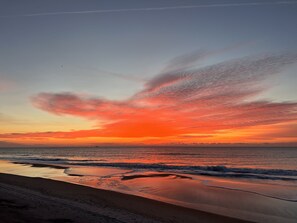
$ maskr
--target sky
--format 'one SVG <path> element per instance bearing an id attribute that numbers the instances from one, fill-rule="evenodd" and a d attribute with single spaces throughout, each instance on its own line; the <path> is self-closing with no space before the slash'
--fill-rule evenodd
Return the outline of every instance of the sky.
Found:
<path id="1" fill-rule="evenodd" d="M 181 144 L 204 143 L 297 143 L 297 5 L 297 1 L 255 0 L 154 0 L 147 1 L 135 0 L 118 1 L 90 0 L 26 0 L 0 0 L 0 145 L 82 145 L 107 144 Z"/>

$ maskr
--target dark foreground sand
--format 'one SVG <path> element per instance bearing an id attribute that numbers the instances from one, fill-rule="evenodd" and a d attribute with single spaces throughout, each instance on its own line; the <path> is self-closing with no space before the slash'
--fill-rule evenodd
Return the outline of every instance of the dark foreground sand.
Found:
<path id="1" fill-rule="evenodd" d="M 26 222 L 35 223 L 52 222 L 56 223 L 63 222 L 70 222 L 85 223 L 94 222 L 98 223 L 113 222 L 129 222 L 134 223 L 139 222 L 143 223 L 164 222 L 180 222 L 184 223 L 201 222 L 211 223 L 240 222 L 247 222 L 245 221 L 231 218 L 177 206 L 132 195 L 129 195 L 116 192 L 98 189 L 63 182 L 40 178 L 34 178 L 5 174 L 0 174 L 0 223 L 19 223 Z"/>

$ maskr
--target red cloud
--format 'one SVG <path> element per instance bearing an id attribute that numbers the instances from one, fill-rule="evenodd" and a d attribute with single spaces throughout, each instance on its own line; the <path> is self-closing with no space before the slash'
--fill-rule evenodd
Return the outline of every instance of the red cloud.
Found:
<path id="1" fill-rule="evenodd" d="M 105 119 L 106 123 L 101 129 L 68 132 L 34 133 L 26 135 L 32 137 L 55 137 L 60 138 L 95 137 L 157 137 L 178 136 L 188 134 L 212 134 L 222 130 L 242 128 L 253 126 L 283 123 L 297 120 L 297 102 L 287 102 L 253 101 L 252 97 L 265 90 L 259 83 L 270 75 L 278 73 L 287 65 L 294 63 L 297 59 L 296 55 L 281 54 L 233 60 L 193 70 L 188 70 L 187 66 L 200 57 L 196 55 L 193 59 L 183 57 L 178 66 L 185 70 L 174 69 L 169 73 L 161 74 L 146 83 L 145 88 L 127 100 L 119 101 L 112 101 L 104 98 L 88 97 L 72 93 L 40 93 L 32 98 L 33 105 L 48 112 L 59 115 L 72 115 L 100 121 Z M 11 135 L 2 133 L 1 138 L 12 137 L 23 137 L 27 134 Z"/>

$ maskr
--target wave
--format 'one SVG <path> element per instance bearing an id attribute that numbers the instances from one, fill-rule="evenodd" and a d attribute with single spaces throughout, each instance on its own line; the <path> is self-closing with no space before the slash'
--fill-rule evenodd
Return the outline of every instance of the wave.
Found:
<path id="1" fill-rule="evenodd" d="M 71 162 L 72 165 L 83 165 L 103 167 L 113 167 L 131 169 L 139 169 L 161 171 L 167 171 L 180 172 L 189 174 L 214 176 L 229 177 L 255 178 L 262 179 L 287 180 L 297 180 L 297 170 L 272 169 L 243 168 L 234 168 L 223 166 L 180 166 L 160 164 L 153 164 L 131 163 L 87 163 L 89 164 L 81 163 Z"/>
<path id="2" fill-rule="evenodd" d="M 95 160 L 77 159 L 47 158 L 22 158 L 21 161 L 18 158 L 18 162 L 26 163 L 28 164 L 41 163 L 45 164 L 46 163 L 53 165 L 64 165 L 81 166 L 104 167 L 125 168 L 123 169 L 139 170 L 162 171 L 169 171 L 179 173 L 191 174 L 196 175 L 202 175 L 224 177 L 249 178 L 263 179 L 280 180 L 297 180 L 297 170 L 275 169 L 246 168 L 237 168 L 224 166 L 220 165 L 212 166 L 198 166 L 176 165 L 170 165 L 162 163 L 138 163 L 116 162 L 105 162 L 106 160 L 99 159 Z"/>

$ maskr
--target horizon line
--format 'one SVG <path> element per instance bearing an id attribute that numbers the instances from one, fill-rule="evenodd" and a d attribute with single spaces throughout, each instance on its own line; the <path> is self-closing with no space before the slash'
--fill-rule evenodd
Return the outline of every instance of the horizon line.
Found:
<path id="1" fill-rule="evenodd" d="M 229 146 L 234 147 L 252 147 L 256 148 L 273 147 L 283 146 L 292 147 L 297 147 L 297 142 L 271 143 L 268 142 L 264 143 L 203 143 L 181 144 L 102 144 L 86 145 L 88 144 L 82 145 L 28 145 L 24 144 L 12 145 L 0 145 L 0 149 L 11 148 L 37 148 L 35 147 L 43 148 L 70 148 L 68 147 L 77 148 L 112 148 L 125 147 L 129 148 L 134 147 L 132 148 L 151 147 L 198 147 L 196 148 L 210 147 L 215 148 L 220 147 L 224 147 L 224 148 Z"/>

